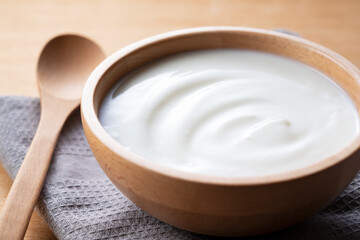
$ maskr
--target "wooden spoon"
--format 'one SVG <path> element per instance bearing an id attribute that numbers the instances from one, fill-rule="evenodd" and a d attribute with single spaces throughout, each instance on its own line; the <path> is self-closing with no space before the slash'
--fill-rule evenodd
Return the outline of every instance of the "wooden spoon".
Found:
<path id="1" fill-rule="evenodd" d="M 38 85 L 40 93 L 41 103 L 41 115 L 39 125 L 31 145 L 19 170 L 2 209 L 0 217 L 0 239 L 23 239 L 32 213 L 38 199 L 52 156 L 59 135 L 63 125 L 68 117 L 79 105 L 83 87 L 88 77 L 94 68 L 103 60 L 105 56 L 100 47 L 90 40 L 80 36 L 72 35 L 61 35 L 49 41 L 44 48 L 40 56 L 37 67 Z"/>

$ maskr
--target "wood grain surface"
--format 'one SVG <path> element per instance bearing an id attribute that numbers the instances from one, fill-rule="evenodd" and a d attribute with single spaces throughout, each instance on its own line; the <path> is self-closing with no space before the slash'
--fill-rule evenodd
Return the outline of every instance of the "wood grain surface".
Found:
<path id="1" fill-rule="evenodd" d="M 17 95 L 38 96 L 35 72 L 37 59 L 41 49 L 48 39 L 62 33 L 78 33 L 90 37 L 101 45 L 107 54 L 111 53 L 128 44 L 148 36 L 171 30 L 189 27 L 212 25 L 249 26 L 268 29 L 275 28 L 285 28 L 299 33 L 305 38 L 323 45 L 339 53 L 351 61 L 356 65 L 360 67 L 360 0 L 301 0 L 297 1 L 277 0 L 245 0 L 241 1 L 235 0 L 139 0 L 117 1 L 113 0 L 97 1 L 74 1 L 70 0 L 62 1 L 48 1 L 42 0 L 22 1 L 0 0 L 0 95 Z M 25 239 L 51 239 L 55 238 L 44 222 L 34 213 Z M 0 168 L 0 205 L 2 205 L 11 185 L 11 181 L 4 170 Z"/>

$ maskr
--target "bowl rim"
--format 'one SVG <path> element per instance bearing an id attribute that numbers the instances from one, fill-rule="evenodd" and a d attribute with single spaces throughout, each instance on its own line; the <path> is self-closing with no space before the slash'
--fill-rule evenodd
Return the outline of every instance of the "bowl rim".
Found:
<path id="1" fill-rule="evenodd" d="M 289 181 L 294 180 L 318 173 L 332 167 L 337 164 L 342 162 L 360 148 L 360 131 L 357 135 L 354 140 L 338 152 L 326 158 L 301 168 L 269 175 L 242 177 L 227 177 L 206 175 L 181 171 L 155 162 L 150 161 L 132 152 L 109 135 L 102 126 L 96 113 L 94 105 L 94 94 L 98 83 L 109 68 L 121 58 L 134 51 L 142 47 L 156 42 L 196 33 L 233 32 L 238 32 L 262 34 L 290 40 L 306 46 L 335 62 L 343 68 L 360 82 L 360 72 L 358 68 L 348 60 L 336 53 L 320 45 L 298 37 L 283 33 L 276 32 L 272 30 L 266 30 L 257 28 L 243 27 L 217 26 L 204 27 L 190 28 L 172 31 L 149 37 L 129 45 L 117 51 L 108 57 L 96 67 L 89 77 L 84 87 L 81 103 L 81 111 L 82 121 L 97 139 L 115 154 L 129 162 L 154 173 L 184 181 L 193 182 L 204 184 L 236 186 L 264 185 Z M 357 112 L 360 118 L 359 109 Z"/>

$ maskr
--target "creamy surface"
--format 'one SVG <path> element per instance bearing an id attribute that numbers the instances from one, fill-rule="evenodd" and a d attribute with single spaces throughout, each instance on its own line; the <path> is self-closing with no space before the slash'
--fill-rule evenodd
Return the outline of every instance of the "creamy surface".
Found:
<path id="1" fill-rule="evenodd" d="M 321 73 L 299 62 L 275 55 L 251 50 L 218 49 L 196 51 L 169 56 L 142 67 L 125 77 L 111 90 L 102 103 L 99 115 L 100 121 L 107 132 L 115 139 L 130 150 L 147 159 L 179 170 L 212 176 L 235 177 L 256 176 L 274 174 L 296 169 L 312 164 L 338 152 L 355 138 L 359 129 L 359 119 L 354 105 L 346 93 L 330 79 Z"/>

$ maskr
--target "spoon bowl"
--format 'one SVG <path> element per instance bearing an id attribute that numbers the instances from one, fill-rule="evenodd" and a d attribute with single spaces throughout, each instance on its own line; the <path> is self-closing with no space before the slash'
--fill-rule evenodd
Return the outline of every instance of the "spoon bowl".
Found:
<path id="1" fill-rule="evenodd" d="M 90 73 L 97 65 L 100 61 L 104 59 L 104 54 L 98 45 L 89 39 L 76 35 L 61 35 L 50 40 L 43 49 L 40 55 L 37 67 L 38 82 L 40 91 L 46 91 L 54 96 L 65 99 L 80 99 L 83 87 Z"/>

